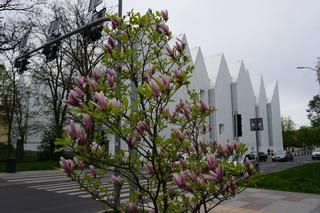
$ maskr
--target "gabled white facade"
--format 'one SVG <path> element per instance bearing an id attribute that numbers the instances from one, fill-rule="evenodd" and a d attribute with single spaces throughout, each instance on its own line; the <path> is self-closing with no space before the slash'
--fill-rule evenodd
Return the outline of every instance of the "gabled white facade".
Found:
<path id="1" fill-rule="evenodd" d="M 231 88 L 232 78 L 229 71 L 225 58 L 223 54 L 212 56 L 205 59 L 208 74 L 210 79 L 209 98 L 209 104 L 217 110 L 210 115 L 210 123 L 214 130 L 211 133 L 211 137 L 220 143 L 223 144 L 233 140 L 233 122 L 232 103 Z"/>
<path id="2" fill-rule="evenodd" d="M 202 53 L 200 47 L 190 49 L 184 33 L 174 37 L 182 40 L 186 45 L 186 53 L 191 59 L 189 65 L 194 67 L 194 72 L 190 79 L 190 87 L 200 93 L 200 98 L 217 110 L 209 116 L 208 121 L 213 129 L 204 137 L 213 139 L 222 144 L 235 140 L 247 144 L 248 151 L 256 151 L 256 137 L 255 132 L 250 131 L 250 119 L 257 117 L 263 118 L 264 130 L 258 132 L 259 142 L 259 151 L 266 152 L 268 148 L 275 150 L 283 149 L 282 133 L 280 122 L 281 121 L 278 85 L 273 88 L 272 95 L 268 101 L 263 80 L 261 77 L 260 82 L 260 86 L 255 95 L 249 73 L 246 69 L 243 62 L 238 63 L 233 66 L 228 67 L 224 55 L 220 54 L 205 58 Z M 38 134 L 31 134 L 27 139 L 26 149 L 35 149 L 37 146 L 36 142 L 41 142 L 41 132 Z M 234 122 L 234 114 L 241 114 L 242 120 L 242 136 L 238 138 L 235 137 L 236 122 Z M 173 96 L 177 103 L 181 99 L 185 99 L 188 97 L 187 92 L 187 88 L 183 87 Z M 110 136 L 109 152 L 114 153 L 114 137 Z M 43 119 L 39 119 L 29 122 L 50 122 L 50 116 L 43 116 Z M 121 143 L 121 149 L 127 149 L 126 143 Z M 170 109 L 174 108 L 176 103 L 169 104 Z M 173 47 L 174 42 L 170 41 L 168 45 Z M 164 136 L 171 133 L 163 131 Z M 30 147 L 27 145 L 31 141 Z M 35 101 L 31 101 L 33 105 Z M 37 97 L 32 98 L 37 100 Z"/>
<path id="3" fill-rule="evenodd" d="M 283 140 L 282 136 L 281 119 L 281 115 L 279 106 L 280 106 L 278 83 L 276 82 L 273 88 L 272 96 L 270 97 L 269 102 L 267 105 L 268 115 L 268 119 L 269 139 L 269 146 L 275 151 L 284 149 L 283 148 Z"/>
<path id="4" fill-rule="evenodd" d="M 265 87 L 264 82 L 262 76 L 260 80 L 259 92 L 257 96 L 256 113 L 257 118 L 262 118 L 263 122 L 263 129 L 262 131 L 258 131 L 259 143 L 259 151 L 266 152 L 269 147 L 270 149 L 269 140 L 268 120 L 267 109 L 267 104 L 268 102 Z"/>
<path id="5" fill-rule="evenodd" d="M 241 115 L 242 125 L 242 137 L 235 138 L 240 142 L 247 144 L 249 152 L 250 151 L 256 150 L 256 134 L 254 131 L 250 131 L 250 119 L 255 118 L 256 114 L 256 98 L 254 94 L 253 88 L 249 74 L 246 70 L 243 62 L 239 62 L 230 69 L 233 80 L 232 87 L 232 97 L 233 113 L 234 115 L 239 114 Z M 236 125 L 234 129 L 237 129 Z"/>

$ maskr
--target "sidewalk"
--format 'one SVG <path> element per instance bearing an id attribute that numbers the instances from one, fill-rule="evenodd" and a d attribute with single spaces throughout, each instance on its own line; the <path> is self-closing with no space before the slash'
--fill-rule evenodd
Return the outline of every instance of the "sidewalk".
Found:
<path id="1" fill-rule="evenodd" d="M 279 191 L 247 188 L 243 193 L 237 195 L 232 199 L 224 202 L 212 211 L 214 213 L 320 213 L 320 195 L 314 194 L 300 193 Z"/>

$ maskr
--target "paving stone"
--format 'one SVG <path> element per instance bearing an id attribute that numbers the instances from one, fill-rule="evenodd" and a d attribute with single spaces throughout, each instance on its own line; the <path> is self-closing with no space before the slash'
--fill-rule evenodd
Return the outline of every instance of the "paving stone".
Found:
<path id="1" fill-rule="evenodd" d="M 305 203 L 320 204 L 320 199 L 312 198 L 308 197 L 310 198 L 306 198 L 301 201 L 301 202 Z"/>
<path id="2" fill-rule="evenodd" d="M 266 193 L 254 193 L 249 196 L 253 197 L 262 198 L 269 199 L 273 199 L 277 200 L 285 198 L 287 196 L 281 195 L 277 195 Z"/>
<path id="3" fill-rule="evenodd" d="M 232 200 L 228 202 L 227 201 L 226 205 L 236 207 L 241 207 L 250 203 L 248 202 L 236 200 Z"/>
<path id="4" fill-rule="evenodd" d="M 280 200 L 276 202 L 261 209 L 263 211 L 269 211 L 273 213 L 309 213 L 318 205 L 309 203 L 309 204 L 298 202 L 287 201 L 283 200 Z"/>

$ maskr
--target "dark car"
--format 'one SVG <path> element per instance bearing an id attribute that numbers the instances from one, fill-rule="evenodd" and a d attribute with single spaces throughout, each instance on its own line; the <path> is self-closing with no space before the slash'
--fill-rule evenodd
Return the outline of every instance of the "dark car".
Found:
<path id="1" fill-rule="evenodd" d="M 259 161 L 263 161 L 266 162 L 268 158 L 268 155 L 267 154 L 263 152 L 260 152 L 258 153 L 259 157 Z"/>
<path id="2" fill-rule="evenodd" d="M 273 162 L 278 161 L 293 161 L 293 156 L 291 152 L 283 150 L 279 151 L 276 151 L 273 156 L 272 159 Z"/>

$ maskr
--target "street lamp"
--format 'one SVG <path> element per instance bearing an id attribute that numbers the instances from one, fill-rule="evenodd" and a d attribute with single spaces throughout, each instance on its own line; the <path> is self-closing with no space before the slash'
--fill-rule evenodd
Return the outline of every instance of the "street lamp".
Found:
<path id="1" fill-rule="evenodd" d="M 298 66 L 297 69 L 310 69 L 314 71 L 316 71 L 318 79 L 317 77 L 317 80 L 320 86 L 320 63 L 318 63 L 316 67 L 316 69 L 311 67 L 303 66 Z"/>

